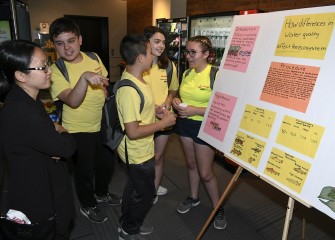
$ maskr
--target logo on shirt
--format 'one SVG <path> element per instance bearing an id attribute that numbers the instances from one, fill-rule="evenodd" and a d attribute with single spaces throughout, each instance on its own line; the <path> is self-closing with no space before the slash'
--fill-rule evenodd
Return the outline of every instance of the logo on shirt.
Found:
<path id="1" fill-rule="evenodd" d="M 167 75 L 162 75 L 160 79 L 162 81 L 166 83 L 167 81 Z"/>
<path id="2" fill-rule="evenodd" d="M 209 86 L 203 85 L 198 85 L 197 87 L 198 89 L 203 91 L 204 90 L 208 90 L 209 88 Z"/>
<path id="3" fill-rule="evenodd" d="M 94 69 L 96 73 L 101 75 L 102 74 L 102 70 L 100 66 Z"/>

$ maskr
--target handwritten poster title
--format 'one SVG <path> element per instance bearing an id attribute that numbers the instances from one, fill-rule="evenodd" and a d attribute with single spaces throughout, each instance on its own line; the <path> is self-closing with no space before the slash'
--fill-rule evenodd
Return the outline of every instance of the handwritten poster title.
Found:
<path id="1" fill-rule="evenodd" d="M 275 52 L 275 56 L 283 56 L 303 58 L 318 59 L 324 59 L 325 54 L 327 49 L 334 26 L 335 22 L 335 13 L 324 13 L 322 14 L 313 14 L 294 16 L 289 16 L 285 17 L 285 18 Z"/>

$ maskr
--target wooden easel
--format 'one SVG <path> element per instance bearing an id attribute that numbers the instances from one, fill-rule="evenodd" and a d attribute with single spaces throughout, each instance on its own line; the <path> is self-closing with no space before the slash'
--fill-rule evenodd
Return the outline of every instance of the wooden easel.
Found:
<path id="1" fill-rule="evenodd" d="M 216 206 L 211 213 L 201 230 L 196 239 L 196 240 L 200 240 L 216 213 L 218 209 L 221 205 L 228 195 L 229 191 L 230 191 L 240 175 L 243 169 L 240 165 L 236 171 L 225 190 L 219 200 Z M 294 202 L 295 200 L 290 196 L 289 196 L 284 227 L 283 231 L 282 240 L 287 240 L 290 222 L 292 218 L 294 206 Z M 303 219 L 302 235 L 302 239 L 306 238 L 305 237 L 304 235 L 305 233 L 305 219 Z"/>
<path id="2" fill-rule="evenodd" d="M 243 169 L 241 166 L 239 166 L 236 171 L 229 183 L 219 200 L 216 206 L 211 213 L 205 224 L 202 228 L 199 234 L 196 239 L 199 240 L 200 240 L 206 229 L 216 213 L 218 209 L 221 205 L 222 203 L 228 195 L 229 192 L 238 178 Z"/>

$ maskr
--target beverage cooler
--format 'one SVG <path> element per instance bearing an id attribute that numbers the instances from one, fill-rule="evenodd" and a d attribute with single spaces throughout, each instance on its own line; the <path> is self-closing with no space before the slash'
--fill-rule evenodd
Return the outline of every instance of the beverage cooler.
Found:
<path id="1" fill-rule="evenodd" d="M 17 39 L 32 40 L 31 36 L 30 19 L 27 0 L 0 0 L 0 42 L 13 39 Z"/>
<path id="2" fill-rule="evenodd" d="M 221 60 L 227 44 L 227 40 L 231 32 L 231 28 L 233 21 L 234 15 L 242 15 L 258 13 L 263 11 L 256 9 L 251 10 L 235 11 L 209 14 L 205 14 L 189 16 L 189 30 L 188 28 L 189 38 L 197 35 L 201 35 L 206 36 L 211 40 L 213 48 L 215 52 L 215 61 L 213 65 L 220 66 Z"/>
<path id="3" fill-rule="evenodd" d="M 189 17 L 189 37 L 197 36 L 198 35 L 207 36 L 210 40 L 212 44 L 213 50 L 214 48 L 215 58 L 214 65 L 219 66 L 221 62 L 222 57 L 226 47 L 227 41 L 231 31 L 231 27 L 233 22 L 234 15 L 238 15 L 241 13 L 238 11 L 232 11 L 234 12 L 229 12 L 210 14 L 194 15 Z"/>
<path id="4" fill-rule="evenodd" d="M 158 27 L 162 28 L 165 33 L 166 37 L 166 48 L 165 50 L 170 60 L 174 62 L 176 66 L 179 79 L 181 82 L 183 72 L 185 71 L 186 64 L 186 60 L 183 52 L 184 52 L 186 44 L 187 37 L 188 23 L 188 18 L 180 18 L 166 19 L 164 18 L 155 20 Z"/>

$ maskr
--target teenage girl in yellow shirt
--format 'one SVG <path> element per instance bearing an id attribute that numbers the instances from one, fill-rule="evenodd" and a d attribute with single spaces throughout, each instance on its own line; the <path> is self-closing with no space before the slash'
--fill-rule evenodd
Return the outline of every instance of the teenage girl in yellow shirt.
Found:
<path id="1" fill-rule="evenodd" d="M 213 170 L 213 165 L 215 152 L 211 146 L 197 137 L 205 112 L 207 106 L 212 93 L 210 85 L 210 76 L 211 66 L 208 61 L 212 58 L 212 46 L 210 40 L 204 36 L 196 36 L 189 39 L 186 48 L 185 54 L 191 70 L 187 75 L 184 72 L 179 91 L 180 98 L 173 98 L 173 107 L 177 110 L 180 117 L 177 119 L 176 132 L 179 134 L 187 163 L 190 189 L 190 195 L 177 207 L 177 211 L 182 214 L 188 212 L 191 208 L 200 204 L 199 195 L 199 187 L 200 181 L 202 181 L 214 207 L 216 206 L 219 200 L 219 192 L 218 181 Z M 224 211 L 221 206 L 217 212 L 214 221 L 214 227 L 217 229 L 223 229 L 227 226 L 224 216 Z"/>
<path id="2" fill-rule="evenodd" d="M 151 69 L 144 74 L 144 78 L 151 86 L 156 107 L 161 107 L 170 110 L 172 101 L 176 95 L 179 85 L 176 68 L 174 64 L 168 58 L 165 52 L 165 43 L 166 39 L 164 31 L 160 28 L 153 26 L 149 26 L 144 29 L 144 36 L 149 40 L 153 57 L 153 63 Z M 155 133 L 154 143 L 155 145 L 155 178 L 156 196 L 153 201 L 153 205 L 158 199 L 157 195 L 165 195 L 168 190 L 164 187 L 160 186 L 163 174 L 163 168 L 164 152 L 168 141 L 169 135 L 173 132 L 171 128 L 169 129 L 163 129 Z M 172 76 L 170 84 L 168 84 L 168 79 L 167 70 L 169 63 L 172 64 Z"/>

